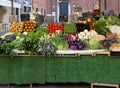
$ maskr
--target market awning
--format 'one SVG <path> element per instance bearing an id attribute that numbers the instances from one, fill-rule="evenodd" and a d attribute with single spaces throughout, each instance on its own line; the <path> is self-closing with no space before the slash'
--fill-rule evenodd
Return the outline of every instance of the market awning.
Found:
<path id="1" fill-rule="evenodd" d="M 11 7 L 11 1 L 5 0 L 0 0 L 0 6 Z M 14 8 L 21 8 L 21 4 L 14 2 L 13 4 Z"/>

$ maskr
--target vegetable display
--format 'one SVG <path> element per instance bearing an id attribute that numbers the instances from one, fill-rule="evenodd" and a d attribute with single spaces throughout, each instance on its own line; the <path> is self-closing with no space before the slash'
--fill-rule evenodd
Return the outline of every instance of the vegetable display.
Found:
<path id="1" fill-rule="evenodd" d="M 9 31 L 13 33 L 8 33 L 2 36 L 1 35 L 0 42 L 1 46 L 0 47 L 0 53 L 4 55 L 13 55 L 16 53 L 15 50 L 24 51 L 25 54 L 31 53 L 33 55 L 46 55 L 50 54 L 51 55 L 55 55 L 57 50 L 90 50 L 88 49 L 92 50 L 107 49 L 107 50 L 110 49 L 111 45 L 113 47 L 118 45 L 120 44 L 112 45 L 120 42 L 120 35 L 119 31 L 117 32 L 119 33 L 111 33 L 114 32 L 110 30 L 112 26 L 111 25 L 119 25 L 119 24 L 120 20 L 118 18 L 110 16 L 110 17 L 105 19 L 102 15 L 101 18 L 98 20 L 97 20 L 93 18 L 88 18 L 86 21 L 86 23 L 55 23 L 57 24 L 50 23 L 46 26 L 41 25 L 37 25 L 37 23 L 32 21 L 18 22 L 20 23 L 14 22 L 11 26 Z M 119 26 L 116 29 L 119 30 Z M 114 30 L 115 29 L 116 27 L 112 29 Z M 113 23 L 112 21 L 113 19 Z"/>
<path id="2" fill-rule="evenodd" d="M 6 42 L 10 42 L 16 39 L 16 36 L 13 34 L 8 34 L 10 35 L 6 35 L 4 39 Z"/>
<path id="3" fill-rule="evenodd" d="M 42 55 L 40 54 L 44 55 L 49 54 L 55 55 L 56 53 L 57 48 L 56 47 L 53 42 L 52 42 L 48 39 L 44 39 L 40 38 L 38 44 L 38 52 L 37 50 L 38 54 Z"/>
<path id="4" fill-rule="evenodd" d="M 68 45 L 67 36 L 65 35 L 59 34 L 55 34 L 55 35 L 51 37 L 51 39 L 57 48 L 57 50 L 67 50 L 68 49 Z"/>
<path id="5" fill-rule="evenodd" d="M 13 33 L 17 33 L 30 32 L 35 32 L 36 31 L 37 23 L 32 21 L 24 21 L 26 22 L 22 22 L 16 23 L 18 22 L 13 22 L 9 30 L 9 31 Z"/>
<path id="6" fill-rule="evenodd" d="M 63 27 L 64 29 L 63 24 L 53 24 L 51 21 L 49 24 L 49 32 L 50 34 L 54 34 L 58 31 L 64 32 L 62 31 L 64 31 Z"/>
<path id="7" fill-rule="evenodd" d="M 103 48 L 99 41 L 95 40 L 96 39 L 92 39 L 89 41 L 90 49 L 96 50 L 101 49 L 103 49 Z"/>
<path id="8" fill-rule="evenodd" d="M 75 23 L 64 23 L 64 33 L 67 34 L 76 33 L 77 30 L 76 27 Z"/>

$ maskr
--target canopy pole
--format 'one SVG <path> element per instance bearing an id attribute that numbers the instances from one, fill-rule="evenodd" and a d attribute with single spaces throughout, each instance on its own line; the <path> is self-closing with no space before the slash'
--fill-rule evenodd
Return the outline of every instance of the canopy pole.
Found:
<path id="1" fill-rule="evenodd" d="M 11 15 L 13 15 L 13 0 L 11 0 Z"/>

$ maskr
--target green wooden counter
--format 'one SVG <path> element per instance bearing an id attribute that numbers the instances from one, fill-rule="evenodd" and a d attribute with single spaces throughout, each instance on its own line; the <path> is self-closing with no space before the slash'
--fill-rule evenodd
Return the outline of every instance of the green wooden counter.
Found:
<path id="1" fill-rule="evenodd" d="M 74 83 L 78 83 L 82 82 L 89 83 L 96 82 L 109 83 L 116 84 L 120 84 L 120 58 L 113 58 L 109 57 L 106 55 L 89 56 L 83 55 L 85 56 L 75 57 L 54 57 L 48 58 L 37 56 L 22 56 L 10 57 L 6 56 L 0 57 L 0 84 L 6 84 L 10 83 L 21 84 L 30 84 L 34 83 L 45 84 L 46 82 L 53 83 L 69 83 L 67 82 Z"/>

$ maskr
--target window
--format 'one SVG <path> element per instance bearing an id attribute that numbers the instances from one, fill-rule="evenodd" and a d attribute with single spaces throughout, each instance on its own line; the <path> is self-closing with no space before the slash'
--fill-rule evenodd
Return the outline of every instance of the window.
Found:
<path id="1" fill-rule="evenodd" d="M 32 2 L 28 3 L 31 5 L 32 5 Z"/>
<path id="2" fill-rule="evenodd" d="M 16 15 L 20 14 L 19 13 L 19 9 L 17 7 L 16 9 Z"/>
<path id="3" fill-rule="evenodd" d="M 24 6 L 24 12 L 26 12 L 26 6 Z"/>
<path id="4" fill-rule="evenodd" d="M 31 7 L 27 7 L 28 12 L 31 12 Z"/>
<path id="5" fill-rule="evenodd" d="M 38 12 L 38 8 L 36 8 L 36 12 Z"/>

